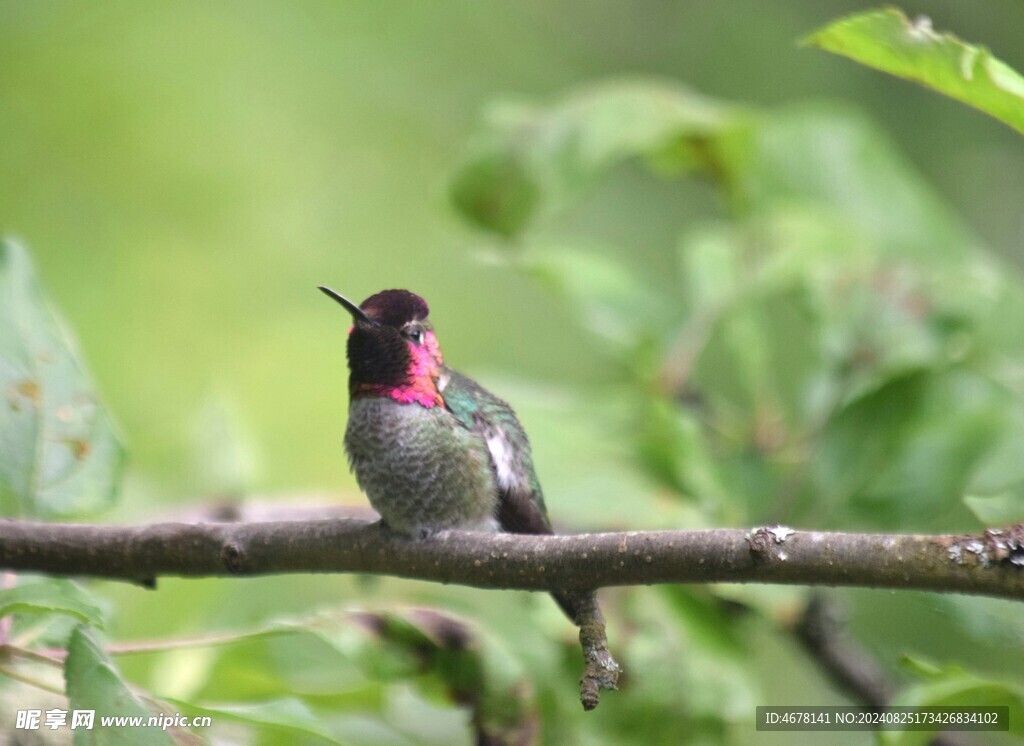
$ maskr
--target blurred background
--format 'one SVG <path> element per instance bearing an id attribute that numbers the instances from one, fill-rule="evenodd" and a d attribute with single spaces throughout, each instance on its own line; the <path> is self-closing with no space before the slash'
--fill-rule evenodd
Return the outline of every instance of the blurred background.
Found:
<path id="1" fill-rule="evenodd" d="M 349 319 L 314 290 L 325 283 L 358 300 L 386 287 L 406 287 L 428 298 L 446 360 L 514 403 L 531 437 L 553 519 L 564 530 L 745 525 L 779 519 L 804 527 L 968 531 L 981 524 L 960 502 L 983 455 L 956 449 L 995 443 L 1020 424 L 989 423 L 991 408 L 1016 412 L 1015 371 L 989 399 L 975 379 L 947 378 L 921 395 L 912 373 L 934 362 L 927 351 L 880 401 L 848 414 L 818 456 L 771 445 L 788 437 L 786 408 L 746 424 L 744 396 L 705 385 L 730 369 L 730 339 L 698 361 L 695 381 L 654 402 L 622 394 L 625 379 L 651 381 L 680 321 L 700 303 L 692 278 L 721 270 L 687 264 L 757 212 L 735 209 L 712 180 L 654 173 L 633 157 L 614 163 L 584 193 L 553 208 L 530 240 L 475 229 L 453 205 L 450 187 L 472 155 L 496 101 L 552 105 L 604 80 L 630 78 L 684 86 L 732 107 L 800 127 L 800 106 L 863 125 L 885 144 L 835 156 L 869 173 L 905 175 L 934 214 L 956 226 L 937 230 L 955 246 L 935 248 L 988 274 L 1017 278 L 1024 258 L 1024 151 L 1016 133 L 968 107 L 796 42 L 832 18 L 871 6 L 854 2 L 723 3 L 375 2 L 0 2 L 0 231 L 28 246 L 50 297 L 68 322 L 130 454 L 120 502 L 100 519 L 141 521 L 176 515 L 206 501 L 365 504 L 348 471 L 341 444 L 347 405 L 344 341 Z M 548 742 L 749 742 L 753 704 L 852 702 L 787 632 L 807 597 L 802 589 L 633 589 L 606 592 L 612 638 L 629 672 L 625 690 L 585 717 L 577 711 L 573 632 L 546 598 L 380 580 L 285 577 L 246 581 L 163 581 L 158 594 L 106 583 L 91 586 L 111 609 L 110 640 L 139 640 L 248 629 L 317 609 L 429 602 L 477 623 L 529 685 Z M 895 681 L 909 680 L 899 661 L 905 655 L 1020 683 L 1023 630 L 1010 605 L 980 600 L 971 607 L 924 594 L 854 591 L 835 594 L 856 636 Z M 417 683 L 368 675 L 357 697 L 335 705 L 301 697 L 340 742 L 469 742 L 468 714 Z M 208 648 L 121 659 L 125 675 L 158 694 L 209 702 L 296 696 L 295 650 L 279 640 L 257 656 L 277 678 Z M 558 271 L 508 257 L 567 237 L 610 267 L 625 267 L 637 280 L 643 314 L 615 332 L 585 329 L 587 278 L 616 273 L 563 263 Z M 879 485 L 852 485 L 848 471 L 875 471 L 871 455 L 841 467 L 829 504 L 815 503 L 814 485 L 832 484 L 819 470 L 889 425 L 872 417 L 907 397 L 924 397 L 912 426 L 932 439 Z M 949 1 L 902 4 L 1024 69 L 1024 7 L 1011 0 L 976 5 Z M 932 275 L 926 231 L 892 274 L 864 274 L 956 307 L 937 320 L 971 335 L 972 274 Z M 940 487 L 954 497 L 937 505 L 921 485 L 921 502 L 893 508 L 891 499 L 946 457 L 966 459 Z M 756 235 L 850 236 L 796 209 Z M 1013 314 L 994 301 L 1006 326 L 991 346 L 1004 369 L 1014 361 Z M 947 444 L 943 429 L 948 401 L 981 402 Z M 705 475 L 665 452 L 675 447 L 708 448 Z M 792 480 L 778 501 L 763 500 L 758 485 Z M 654 674 L 667 645 L 688 663 Z M 795 400 L 821 380 L 788 378 Z M 993 480 L 989 491 L 1005 503 L 1020 496 Z M 671 400 L 690 413 L 682 424 L 662 409 Z M 641 349 L 614 339 L 645 331 Z M 809 488 L 789 467 L 809 463 Z M 654 414 L 638 426 L 629 415 L 649 407 Z M 868 734 L 837 734 L 851 744 L 871 741 Z M 801 334 L 799 318 L 779 338 Z M 691 428 L 714 430 L 698 444 Z M 757 458 L 743 449 L 768 444 Z"/>

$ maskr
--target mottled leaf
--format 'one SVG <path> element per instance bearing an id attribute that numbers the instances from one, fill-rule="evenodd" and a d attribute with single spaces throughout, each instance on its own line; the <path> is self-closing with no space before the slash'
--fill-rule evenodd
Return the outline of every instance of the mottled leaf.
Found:
<path id="1" fill-rule="evenodd" d="M 115 497 L 123 454 L 109 417 L 103 409 L 70 335 L 43 295 L 26 250 L 11 241 L 0 241 L 0 387 L 4 396 L 0 401 L 0 514 L 10 516 L 47 517 L 89 513 L 108 507 Z"/>

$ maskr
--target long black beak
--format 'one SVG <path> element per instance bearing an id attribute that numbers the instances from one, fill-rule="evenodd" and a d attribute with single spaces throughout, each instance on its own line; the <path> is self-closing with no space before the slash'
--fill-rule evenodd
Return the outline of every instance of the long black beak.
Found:
<path id="1" fill-rule="evenodd" d="M 363 321 L 376 326 L 377 322 L 371 318 L 357 305 L 333 290 L 325 286 L 318 286 L 318 289 L 340 304 L 352 315 L 354 319 Z"/>

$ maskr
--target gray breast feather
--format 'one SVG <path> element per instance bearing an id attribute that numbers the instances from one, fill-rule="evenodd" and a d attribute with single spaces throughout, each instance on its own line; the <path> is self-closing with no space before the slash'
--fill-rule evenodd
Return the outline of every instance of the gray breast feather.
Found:
<path id="1" fill-rule="evenodd" d="M 467 430 L 442 408 L 426 409 L 414 404 L 400 404 L 386 397 L 358 398 L 351 403 L 345 445 L 358 482 L 374 507 L 393 529 L 412 534 L 423 531 L 457 527 L 481 530 L 494 530 L 497 501 L 496 479 L 484 438 Z"/>

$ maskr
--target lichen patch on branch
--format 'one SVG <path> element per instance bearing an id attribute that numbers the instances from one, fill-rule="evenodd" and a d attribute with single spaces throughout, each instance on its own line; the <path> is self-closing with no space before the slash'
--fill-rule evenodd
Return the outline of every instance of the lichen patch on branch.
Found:
<path id="1" fill-rule="evenodd" d="M 989 528 L 979 535 L 969 535 L 946 537 L 941 537 L 936 540 L 940 545 L 945 547 L 949 560 L 960 566 L 979 566 L 986 568 L 998 565 L 1009 565 L 1024 570 L 1024 524 L 1017 524 L 1004 528 Z"/>

